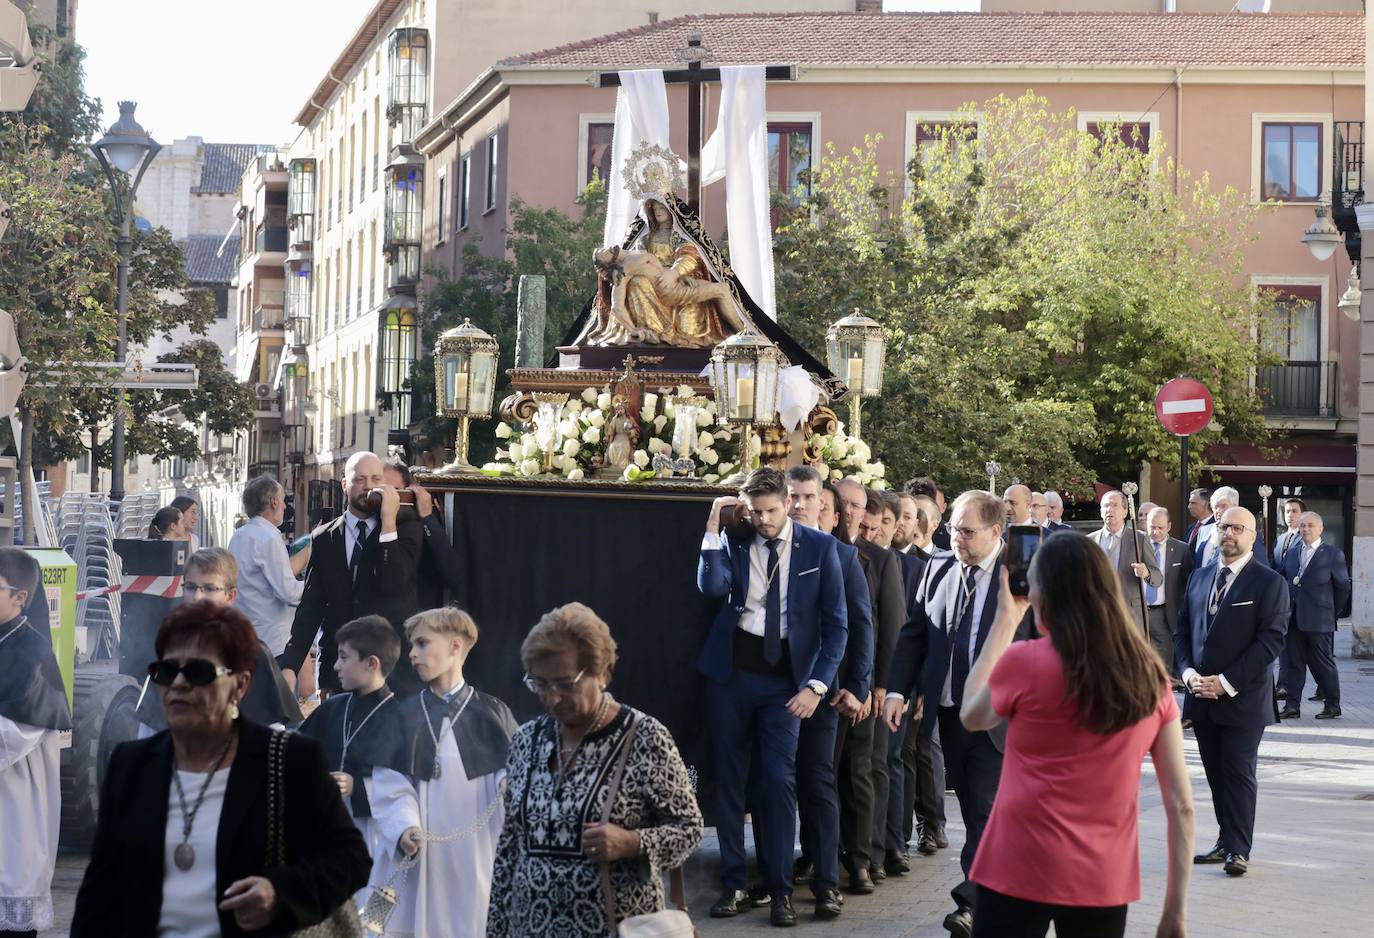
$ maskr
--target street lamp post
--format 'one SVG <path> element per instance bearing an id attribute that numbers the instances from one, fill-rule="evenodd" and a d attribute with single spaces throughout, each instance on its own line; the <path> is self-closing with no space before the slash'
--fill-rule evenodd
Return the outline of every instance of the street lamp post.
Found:
<path id="1" fill-rule="evenodd" d="M 104 171 L 114 196 L 116 212 L 119 216 L 117 287 L 118 334 L 115 359 L 122 367 L 127 355 L 128 278 L 132 246 L 131 236 L 135 193 L 144 174 L 161 148 L 134 118 L 135 102 L 123 101 L 119 103 L 120 117 L 91 149 Z M 125 439 L 125 392 L 121 386 L 116 391 L 112 441 L 112 467 L 110 501 L 118 503 L 124 498 Z M 131 173 L 133 177 L 126 194 L 121 193 L 120 176 L 128 178 Z"/>

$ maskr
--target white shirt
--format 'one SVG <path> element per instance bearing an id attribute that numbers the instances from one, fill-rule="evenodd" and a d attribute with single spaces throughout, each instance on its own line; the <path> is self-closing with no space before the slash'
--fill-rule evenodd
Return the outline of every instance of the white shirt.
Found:
<path id="1" fill-rule="evenodd" d="M 972 598 L 973 606 L 969 638 L 968 664 L 971 671 L 975 658 L 983 612 L 993 581 L 991 573 L 1000 553 L 1001 545 L 976 565 L 977 572 L 974 594 Z M 952 698 L 952 666 L 953 660 L 951 655 L 951 664 L 946 673 L 940 705 L 947 707 L 955 705 Z M 962 599 L 963 588 L 962 581 L 968 569 L 960 562 L 949 574 L 959 576 L 961 581 L 958 591 Z M 958 624 L 957 619 L 951 623 L 947 641 L 953 643 Z M 961 603 L 954 610 L 956 614 L 962 612 Z"/>
<path id="2" fill-rule="evenodd" d="M 1304 541 L 1300 542 L 1301 553 L 1299 557 L 1299 568 L 1298 575 L 1301 576 L 1310 562 L 1316 551 L 1323 544 L 1319 538 L 1315 543 L 1310 544 Z"/>
<path id="3" fill-rule="evenodd" d="M 1232 572 L 1221 595 L 1218 599 L 1218 604 L 1222 603 L 1239 574 L 1252 558 L 1254 552 L 1248 552 L 1225 566 Z M 1217 675 L 1228 696 L 1235 697 L 1238 692 L 1222 673 Z M 1186 687 L 1190 686 L 1192 678 L 1200 675 L 1194 668 L 1188 668 L 1179 676 Z M 1215 578 L 1221 574 L 1219 568 L 1208 591 L 1209 600 L 1211 589 L 1215 588 Z"/>
<path id="4" fill-rule="evenodd" d="M 744 608 L 737 626 L 750 634 L 762 637 L 765 633 L 768 584 L 768 540 L 757 533 L 749 545 L 749 583 Z M 784 638 L 788 635 L 787 600 L 792 530 L 792 523 L 790 517 L 784 523 L 778 534 L 778 565 L 775 576 L 780 588 L 780 637 Z M 702 544 L 702 550 L 721 549 L 720 534 L 707 531 Z"/>
<path id="5" fill-rule="evenodd" d="M 237 562 L 239 570 L 238 593 L 234 605 L 253 623 L 259 637 L 274 655 L 282 653 L 289 639 L 295 609 L 302 596 L 304 585 L 291 571 L 290 559 L 280 531 L 262 516 L 255 516 L 235 531 L 228 545 Z"/>
<path id="6" fill-rule="evenodd" d="M 216 846 L 220 817 L 229 774 L 229 767 L 221 767 L 211 780 L 203 802 L 197 812 L 188 842 L 195 851 L 195 862 L 189 870 L 179 870 L 174 861 L 174 851 L 183 841 L 183 819 L 175 781 L 170 784 L 164 848 L 164 878 L 158 935 L 179 938 L 219 938 L 221 933 L 217 909 L 216 880 Z M 189 808 L 194 805 L 206 778 L 205 773 L 178 772 Z"/>
<path id="7" fill-rule="evenodd" d="M 1155 588 L 1155 605 L 1164 605 L 1166 601 L 1167 567 L 1167 540 L 1157 543 L 1149 539 L 1149 548 L 1155 556 L 1158 565 L 1164 576 L 1159 586 Z M 1150 586 L 1146 583 L 1147 592 Z"/>

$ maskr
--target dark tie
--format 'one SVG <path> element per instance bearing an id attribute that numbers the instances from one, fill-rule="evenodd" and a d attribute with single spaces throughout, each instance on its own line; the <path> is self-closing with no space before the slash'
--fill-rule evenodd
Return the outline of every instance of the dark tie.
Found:
<path id="1" fill-rule="evenodd" d="M 1209 614 L 1206 618 L 1207 630 L 1209 632 L 1216 616 L 1232 572 L 1228 566 L 1222 566 L 1216 578 L 1211 593 L 1208 610 Z"/>
<path id="2" fill-rule="evenodd" d="M 964 687 L 970 671 L 970 648 L 973 616 L 975 604 L 978 566 L 967 566 L 963 572 L 963 603 L 954 638 L 951 680 L 951 692 L 953 701 L 956 706 L 961 705 Z"/>
<path id="3" fill-rule="evenodd" d="M 355 541 L 349 564 L 351 579 L 356 583 L 363 556 L 368 535 L 367 521 L 360 519 L 356 523 L 356 532 Z"/>
<path id="4" fill-rule="evenodd" d="M 781 659 L 781 631 L 780 612 L 781 600 L 778 574 L 779 556 L 778 552 L 779 538 L 774 538 L 765 542 L 768 549 L 767 570 L 767 589 L 765 611 L 764 656 L 768 665 L 776 665 Z"/>

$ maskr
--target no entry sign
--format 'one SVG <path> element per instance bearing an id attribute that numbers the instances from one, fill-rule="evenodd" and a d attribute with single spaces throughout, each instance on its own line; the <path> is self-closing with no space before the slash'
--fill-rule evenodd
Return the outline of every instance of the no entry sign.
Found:
<path id="1" fill-rule="evenodd" d="M 1213 416 L 1213 400 L 1209 391 L 1201 382 L 1188 378 L 1177 378 L 1166 383 L 1156 395 L 1155 404 L 1156 415 L 1163 428 L 1174 435 L 1185 437 L 1198 433 L 1207 426 Z"/>

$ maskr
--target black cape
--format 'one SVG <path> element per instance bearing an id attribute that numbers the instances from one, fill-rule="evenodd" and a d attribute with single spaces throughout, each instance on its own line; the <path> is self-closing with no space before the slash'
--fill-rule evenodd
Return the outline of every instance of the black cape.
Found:
<path id="1" fill-rule="evenodd" d="M 22 615 L 0 626 L 0 703 L 0 716 L 13 722 L 53 730 L 71 730 L 72 723 L 64 685 L 49 636 Z"/>
<path id="2" fill-rule="evenodd" d="M 393 769 L 418 781 L 432 779 L 435 759 L 435 742 L 445 717 L 456 713 L 470 694 L 474 697 L 452 728 L 468 779 L 473 779 L 498 771 L 506 766 L 510 740 L 518 727 L 509 707 L 499 699 L 479 691 L 469 684 L 449 703 L 427 689 L 405 699 L 390 715 L 388 737 L 391 744 L 386 750 L 377 752 L 374 764 Z M 425 728 L 426 713 L 433 732 Z"/>
<path id="3" fill-rule="evenodd" d="M 259 642 L 258 660 L 246 694 L 239 706 L 241 715 L 264 726 L 278 724 L 290 728 L 297 726 L 303 719 L 295 694 L 286 683 L 279 667 L 265 645 Z M 158 732 L 167 728 L 160 692 L 149 678 L 145 678 L 136 714 L 138 721 Z"/>
<path id="4" fill-rule="evenodd" d="M 398 708 L 400 697 L 386 698 L 391 689 L 384 687 L 370 694 L 356 696 L 352 693 L 335 694 L 324 701 L 300 726 L 299 732 L 318 741 L 324 750 L 329 771 L 338 771 L 342 758 L 343 770 L 355 779 L 350 800 L 354 818 L 372 817 L 363 779 L 370 776 L 378 752 L 394 745 L 390 735 L 395 731 L 396 721 L 387 719 Z M 343 749 L 345 731 L 356 734 L 350 744 L 345 758 Z M 385 708 L 373 715 L 379 706 Z"/>

